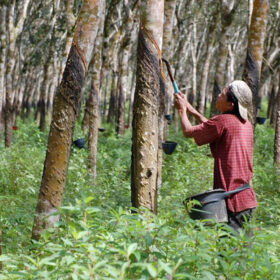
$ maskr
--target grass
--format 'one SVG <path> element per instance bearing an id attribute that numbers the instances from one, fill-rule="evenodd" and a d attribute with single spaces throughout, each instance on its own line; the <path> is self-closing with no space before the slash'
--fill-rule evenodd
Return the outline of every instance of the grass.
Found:
<path id="1" fill-rule="evenodd" d="M 31 242 L 30 238 L 42 173 L 47 139 L 47 133 L 40 133 L 35 123 L 25 123 L 18 122 L 19 129 L 14 132 L 14 143 L 11 149 L 5 149 L 2 140 L 0 146 L 0 195 L 1 226 L 3 234 L 3 254 L 0 259 L 4 265 L 0 279 L 205 279 L 280 279 L 279 205 L 280 201 L 279 186 L 273 164 L 273 147 L 274 131 L 268 124 L 256 126 L 256 131 L 254 155 L 254 176 L 253 185 L 256 191 L 259 204 L 255 220 L 248 227 L 254 228 L 254 237 L 250 238 L 245 234 L 233 235 L 228 227 L 220 224 L 209 227 L 198 221 L 191 220 L 187 215 L 182 202 L 184 198 L 212 188 L 212 177 L 213 161 L 207 146 L 197 147 L 192 139 L 185 139 L 170 127 L 169 139 L 179 142 L 174 154 L 163 156 L 163 181 L 159 197 L 159 214 L 155 216 L 142 209 L 137 215 L 130 212 L 130 179 L 131 133 L 128 129 L 125 136 L 117 138 L 114 133 L 114 129 L 107 126 L 107 130 L 99 135 L 97 180 L 93 181 L 89 176 L 86 163 L 88 150 L 73 148 L 70 163 L 63 204 L 60 210 L 61 220 L 55 228 L 45 231 L 40 242 Z M 75 140 L 83 135 L 78 126 L 74 135 Z"/>

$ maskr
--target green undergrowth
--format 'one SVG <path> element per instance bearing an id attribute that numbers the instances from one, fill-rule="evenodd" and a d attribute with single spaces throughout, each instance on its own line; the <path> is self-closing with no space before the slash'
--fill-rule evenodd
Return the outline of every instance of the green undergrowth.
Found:
<path id="1" fill-rule="evenodd" d="M 70 162 L 63 204 L 59 212 L 61 219 L 55 227 L 44 232 L 40 242 L 30 242 L 33 219 L 42 175 L 47 139 L 47 132 L 41 134 L 34 123 L 18 123 L 19 129 L 14 132 L 14 143 L 11 149 L 5 149 L 2 140 L 0 146 L 0 204 L 3 253 L 0 257 L 3 267 L 0 279 L 146 279 L 231 279 L 280 279 L 280 267 L 279 186 L 273 164 L 273 149 L 274 133 L 272 128 L 267 125 L 257 126 L 255 135 L 254 174 L 253 184 L 257 194 L 259 204 L 254 221 L 249 225 L 247 230 L 253 230 L 253 237 L 248 237 L 244 232 L 236 236 L 226 225 L 220 224 L 208 226 L 201 222 L 191 220 L 188 216 L 182 202 L 188 196 L 211 189 L 213 163 L 208 146 L 197 147 L 192 139 L 184 139 L 181 134 L 176 134 L 171 126 L 168 139 L 179 143 L 172 155 L 163 155 L 163 182 L 159 194 L 158 216 L 153 215 L 144 209 L 131 211 L 130 189 L 131 133 L 128 129 L 124 137 L 116 137 L 113 129 L 107 125 L 105 132 L 99 134 L 97 178 L 94 182 L 88 174 L 87 163 L 87 150 L 73 147 Z M 84 136 L 78 126 L 74 135 L 74 140 Z"/>

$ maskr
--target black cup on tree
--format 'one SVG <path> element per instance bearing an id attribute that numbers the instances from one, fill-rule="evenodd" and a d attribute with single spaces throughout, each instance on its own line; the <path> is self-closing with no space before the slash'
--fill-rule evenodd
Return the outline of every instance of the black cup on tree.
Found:
<path id="1" fill-rule="evenodd" d="M 172 119 L 172 115 L 170 114 L 166 114 L 165 117 L 166 120 L 171 121 Z"/>
<path id="2" fill-rule="evenodd" d="M 75 140 L 73 143 L 76 147 L 80 149 L 84 148 L 85 144 L 85 138 L 82 138 Z"/>
<path id="3" fill-rule="evenodd" d="M 169 155 L 173 153 L 177 145 L 177 143 L 172 141 L 166 141 L 162 143 L 162 147 L 164 152 Z"/>
<path id="4" fill-rule="evenodd" d="M 266 120 L 266 118 L 262 117 L 257 117 L 256 120 L 258 124 L 264 124 Z"/>

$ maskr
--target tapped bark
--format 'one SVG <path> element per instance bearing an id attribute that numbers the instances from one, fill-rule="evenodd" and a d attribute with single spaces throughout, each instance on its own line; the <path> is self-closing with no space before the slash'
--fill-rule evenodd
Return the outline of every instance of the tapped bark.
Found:
<path id="1" fill-rule="evenodd" d="M 68 58 L 61 83 L 55 97 L 53 113 L 48 141 L 48 144 L 43 174 L 32 233 L 32 238 L 38 240 L 43 230 L 54 225 L 55 222 L 59 220 L 59 216 L 55 213 L 61 205 L 65 186 L 71 149 L 73 131 L 79 109 L 81 98 L 81 92 L 87 71 L 87 66 L 91 58 L 93 47 L 92 42 L 95 40 L 98 28 L 98 17 L 100 0 L 86 0 L 83 4 L 78 20 L 71 49 Z"/>
<path id="2" fill-rule="evenodd" d="M 142 206 L 148 209 L 153 213 L 157 213 L 158 177 L 161 173 L 158 169 L 158 162 L 160 158 L 159 139 L 159 118 L 163 116 L 160 108 L 161 102 L 161 95 L 164 90 L 164 82 L 161 75 L 160 62 L 160 48 L 162 43 L 163 21 L 163 17 L 164 13 L 163 8 L 164 1 L 143 1 L 141 17 L 141 25 L 138 40 L 137 67 L 137 78 L 134 105 L 133 108 L 133 131 L 132 158 L 131 171 L 132 175 L 131 186 L 131 199 L 133 207 L 138 207 Z"/>
<path id="3" fill-rule="evenodd" d="M 259 86 L 259 82 L 262 65 L 263 53 L 265 35 L 268 18 L 269 6 L 269 0 L 255 0 L 254 2 L 253 9 L 249 31 L 248 38 L 248 49 L 252 57 L 256 64 L 258 73 L 254 73 L 258 75 L 258 84 L 252 89 L 253 95 L 254 104 L 253 119 L 253 124 L 257 123 L 256 122 L 257 109 L 260 105 L 261 99 L 258 88 Z M 247 62 L 248 55 L 246 59 Z"/>

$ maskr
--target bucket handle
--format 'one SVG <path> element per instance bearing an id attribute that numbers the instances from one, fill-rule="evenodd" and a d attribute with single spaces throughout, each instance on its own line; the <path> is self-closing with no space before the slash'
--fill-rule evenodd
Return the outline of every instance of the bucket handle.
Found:
<path id="1" fill-rule="evenodd" d="M 234 190 L 222 193 L 220 193 L 216 194 L 215 198 L 214 198 L 211 200 L 207 201 L 207 200 L 201 203 L 203 205 L 210 203 L 217 202 L 224 199 L 229 196 L 233 194 L 235 194 L 243 191 L 252 187 L 248 184 L 246 184 Z"/>

